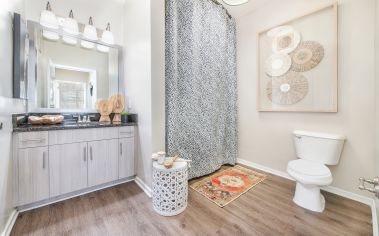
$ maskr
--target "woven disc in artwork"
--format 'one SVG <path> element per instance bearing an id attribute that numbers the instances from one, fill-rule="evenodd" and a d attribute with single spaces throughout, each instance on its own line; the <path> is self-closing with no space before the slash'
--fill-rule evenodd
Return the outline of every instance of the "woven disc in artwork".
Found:
<path id="1" fill-rule="evenodd" d="M 303 72 L 308 71 L 316 67 L 322 60 L 324 56 L 324 50 L 323 46 L 319 43 L 314 41 L 305 41 L 301 43 L 293 53 L 291 53 L 292 59 L 292 63 L 291 70 L 298 72 Z"/>
<path id="2" fill-rule="evenodd" d="M 281 25 L 283 26 L 279 26 L 271 29 L 265 34 L 269 37 L 275 37 L 280 34 L 284 32 L 287 32 L 291 30 L 295 30 L 294 29 L 292 26 L 288 25 Z"/>
<path id="3" fill-rule="evenodd" d="M 276 53 L 290 53 L 295 50 L 298 46 L 301 40 L 301 36 L 300 35 L 297 31 L 292 29 L 289 29 L 285 31 L 282 31 L 275 36 L 272 43 L 272 51 Z"/>
<path id="4" fill-rule="evenodd" d="M 267 95 L 270 100 L 274 103 L 278 105 L 292 105 L 297 103 L 303 99 L 307 95 L 308 91 L 308 82 L 304 75 L 296 72 L 290 71 L 286 75 L 279 77 L 272 78 L 267 85 Z"/>
<path id="5" fill-rule="evenodd" d="M 265 65 L 265 71 L 267 75 L 272 76 L 280 76 L 288 72 L 288 71 L 291 67 L 291 57 L 287 54 L 273 54 L 266 60 Z"/>

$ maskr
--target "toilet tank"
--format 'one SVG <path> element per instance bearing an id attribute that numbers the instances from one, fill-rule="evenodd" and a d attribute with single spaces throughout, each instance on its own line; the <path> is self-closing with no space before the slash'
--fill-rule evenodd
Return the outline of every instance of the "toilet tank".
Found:
<path id="1" fill-rule="evenodd" d="M 294 138 L 296 153 L 297 157 L 303 159 L 309 160 L 328 165 L 334 165 L 338 164 L 342 151 L 344 143 L 345 137 L 342 135 L 322 133 L 295 130 L 293 133 L 294 134 Z"/>

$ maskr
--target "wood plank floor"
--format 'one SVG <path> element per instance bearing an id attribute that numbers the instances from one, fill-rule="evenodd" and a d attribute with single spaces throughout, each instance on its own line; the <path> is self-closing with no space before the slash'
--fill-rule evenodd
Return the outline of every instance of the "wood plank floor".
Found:
<path id="1" fill-rule="evenodd" d="M 326 209 L 323 213 L 316 213 L 308 211 L 297 206 L 292 202 L 292 197 L 295 187 L 294 182 L 269 174 L 267 179 L 233 202 L 222 209 L 190 188 L 189 195 L 189 203 L 187 208 L 182 214 L 172 217 L 163 217 L 156 214 L 153 209 L 151 201 L 134 182 L 124 184 L 78 197 L 48 206 L 26 212 L 20 214 L 10 235 L 129 235 L 133 236 L 146 235 L 238 235 L 341 235 L 372 235 L 371 211 L 368 206 L 328 193 L 324 193 L 327 202 Z"/>

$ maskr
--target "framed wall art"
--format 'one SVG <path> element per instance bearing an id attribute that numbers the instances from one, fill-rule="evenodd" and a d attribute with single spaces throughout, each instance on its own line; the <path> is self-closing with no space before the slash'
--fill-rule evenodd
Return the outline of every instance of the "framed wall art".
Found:
<path id="1" fill-rule="evenodd" d="M 333 4 L 322 7 L 278 25 L 258 33 L 257 38 L 257 62 L 258 74 L 257 79 L 258 111 L 281 111 L 304 112 L 337 112 L 337 4 Z"/>

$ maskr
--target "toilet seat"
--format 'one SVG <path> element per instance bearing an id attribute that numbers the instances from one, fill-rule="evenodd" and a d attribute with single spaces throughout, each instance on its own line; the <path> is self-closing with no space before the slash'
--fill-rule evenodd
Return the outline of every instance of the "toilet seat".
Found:
<path id="1" fill-rule="evenodd" d="M 307 184 L 318 185 L 322 186 L 331 184 L 332 180 L 332 175 L 328 167 L 320 163 L 315 162 L 302 159 L 297 159 L 299 160 L 294 160 L 289 162 L 287 168 L 287 172 L 295 179 L 303 184 Z"/>

